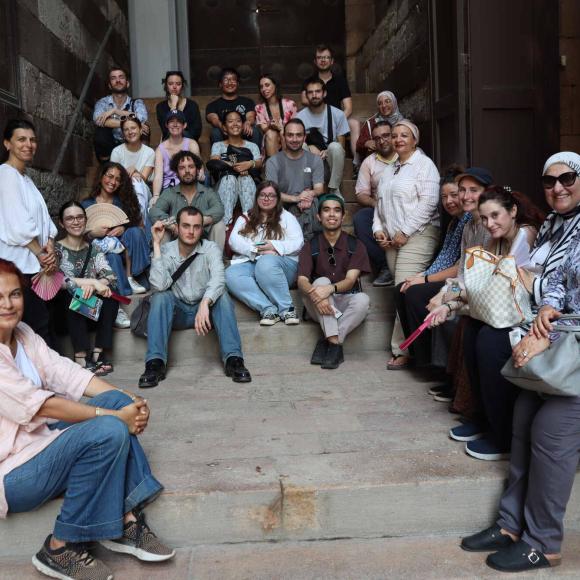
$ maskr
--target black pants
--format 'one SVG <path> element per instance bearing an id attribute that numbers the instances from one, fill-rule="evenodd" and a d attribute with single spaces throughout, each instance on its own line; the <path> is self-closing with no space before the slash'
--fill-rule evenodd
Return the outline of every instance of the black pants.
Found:
<path id="1" fill-rule="evenodd" d="M 99 162 L 107 161 L 110 157 L 112 150 L 121 143 L 116 141 L 113 135 L 113 129 L 106 127 L 95 127 L 94 136 L 94 143 L 95 153 Z"/>
<path id="2" fill-rule="evenodd" d="M 501 375 L 501 369 L 513 353 L 509 339 L 510 328 L 504 329 L 495 329 L 480 321 L 470 318 L 465 326 L 463 341 L 465 362 L 472 390 L 474 394 L 476 415 L 474 420 L 489 428 L 490 439 L 503 451 L 508 451 L 511 445 L 512 431 L 512 423 L 514 404 L 520 390 Z"/>
<path id="3" fill-rule="evenodd" d="M 396 286 L 395 291 L 395 306 L 404 331 L 405 337 L 407 337 L 420 326 L 428 314 L 427 305 L 430 299 L 437 294 L 444 284 L 444 282 L 430 282 L 423 284 L 417 284 L 412 286 L 404 293 L 399 292 L 403 283 Z M 427 366 L 431 364 L 431 331 L 425 330 L 413 343 L 409 349 L 415 361 L 415 365 L 419 367 Z"/>
<path id="4" fill-rule="evenodd" d="M 67 330 L 72 342 L 74 353 L 85 351 L 87 353 L 92 351 L 89 333 L 94 330 L 96 331 L 94 347 L 106 350 L 112 350 L 114 322 L 118 311 L 119 305 L 118 301 L 108 298 L 103 298 L 103 303 L 98 321 L 93 321 L 69 308 L 71 297 L 69 293 L 63 290 L 59 293 L 55 299 L 54 312 L 65 318 Z"/>
<path id="5" fill-rule="evenodd" d="M 36 295 L 31 289 L 31 278 L 34 276 L 26 274 L 25 277 L 28 283 L 24 286 L 24 309 L 22 321 L 29 325 L 38 335 L 40 335 L 51 348 L 55 348 L 55 343 L 54 336 L 50 333 L 49 314 L 49 310 L 46 302 Z"/>
<path id="6" fill-rule="evenodd" d="M 364 244 L 372 266 L 376 273 L 379 272 L 387 266 L 385 252 L 377 243 L 373 236 L 372 227 L 374 212 L 374 208 L 370 207 L 360 208 L 353 216 L 353 224 L 356 237 Z"/>

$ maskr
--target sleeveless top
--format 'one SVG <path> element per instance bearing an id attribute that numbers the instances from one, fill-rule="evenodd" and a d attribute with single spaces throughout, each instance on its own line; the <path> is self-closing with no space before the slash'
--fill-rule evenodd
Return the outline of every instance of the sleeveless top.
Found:
<path id="1" fill-rule="evenodd" d="M 163 142 L 159 146 L 163 159 L 163 177 L 162 188 L 163 190 L 167 188 L 172 187 L 180 183 L 176 173 L 170 169 L 170 155 Z M 183 151 L 189 150 L 190 138 L 184 138 L 180 149 Z"/>

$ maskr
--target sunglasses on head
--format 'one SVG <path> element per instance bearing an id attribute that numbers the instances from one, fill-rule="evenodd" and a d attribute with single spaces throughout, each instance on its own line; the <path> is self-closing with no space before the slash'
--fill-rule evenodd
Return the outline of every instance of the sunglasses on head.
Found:
<path id="1" fill-rule="evenodd" d="M 544 175 L 541 179 L 542 184 L 545 189 L 552 189 L 555 185 L 558 180 L 563 187 L 568 187 L 572 186 L 575 182 L 578 175 L 576 171 L 570 171 L 561 174 L 558 176 Z"/>
<path id="2" fill-rule="evenodd" d="M 134 113 L 130 113 L 125 115 L 120 116 L 120 120 L 123 121 L 127 120 L 128 119 L 134 119 L 136 118 L 136 114 Z"/>
<path id="3" fill-rule="evenodd" d="M 332 266 L 336 266 L 335 250 L 334 247 L 330 246 L 327 249 L 327 251 L 329 256 L 328 257 L 329 264 Z"/>

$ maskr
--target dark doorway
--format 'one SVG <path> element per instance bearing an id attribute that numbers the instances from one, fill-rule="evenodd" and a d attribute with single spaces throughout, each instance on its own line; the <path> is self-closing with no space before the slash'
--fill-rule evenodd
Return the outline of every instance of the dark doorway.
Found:
<path id="1" fill-rule="evenodd" d="M 245 92 L 257 93 L 259 75 L 263 72 L 269 72 L 277 78 L 286 92 L 298 92 L 304 79 L 313 73 L 314 46 L 319 43 L 328 44 L 335 50 L 337 63 L 344 62 L 345 42 L 345 16 L 344 0 L 190 0 L 188 7 L 191 69 L 191 80 L 194 94 L 215 93 L 219 72 L 222 67 L 233 66 L 240 72 Z"/>

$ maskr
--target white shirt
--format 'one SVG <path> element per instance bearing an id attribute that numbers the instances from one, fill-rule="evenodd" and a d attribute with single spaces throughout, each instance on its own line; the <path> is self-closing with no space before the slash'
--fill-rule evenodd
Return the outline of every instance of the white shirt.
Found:
<path id="1" fill-rule="evenodd" d="M 264 228 L 259 227 L 255 237 L 251 238 L 242 235 L 238 232 L 243 229 L 247 222 L 245 216 L 240 216 L 237 220 L 230 235 L 229 242 L 232 251 L 236 254 L 230 264 L 235 264 L 250 261 L 254 261 L 260 258 L 255 245 L 256 242 L 269 241 L 279 255 L 288 257 L 295 261 L 298 261 L 298 255 L 304 244 L 304 240 L 302 230 L 298 221 L 290 212 L 283 210 L 280 219 L 283 234 L 283 238 L 278 240 L 266 240 Z"/>
<path id="2" fill-rule="evenodd" d="M 401 164 L 399 160 L 384 168 L 379 184 L 373 222 L 373 233 L 383 230 L 391 239 L 399 231 L 410 237 L 414 233 L 423 231 L 428 224 L 438 225 L 439 221 L 437 208 L 439 200 L 439 173 L 433 161 L 420 150 L 416 150 L 406 162 Z"/>
<path id="3" fill-rule="evenodd" d="M 25 246 L 36 238 L 42 247 L 47 244 L 49 238 L 55 238 L 57 230 L 49 214 L 44 198 L 29 176 L 23 175 L 8 163 L 0 165 L 0 257 L 13 262 L 24 274 L 34 274 L 40 271 L 40 264 L 35 255 Z"/>
<path id="4" fill-rule="evenodd" d="M 126 169 L 132 166 L 138 171 L 141 172 L 146 167 L 154 167 L 155 163 L 155 154 L 154 150 L 146 145 L 142 144 L 140 148 L 137 152 L 133 152 L 129 151 L 124 143 L 116 147 L 112 150 L 110 160 L 121 164 Z"/>

